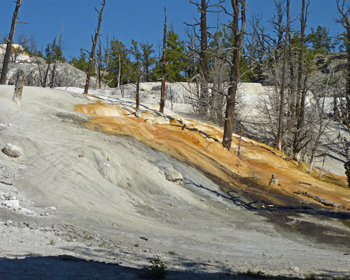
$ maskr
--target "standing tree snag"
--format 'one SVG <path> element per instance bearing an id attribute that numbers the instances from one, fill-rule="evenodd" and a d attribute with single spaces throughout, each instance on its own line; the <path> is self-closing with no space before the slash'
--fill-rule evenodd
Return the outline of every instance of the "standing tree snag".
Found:
<path id="1" fill-rule="evenodd" d="M 345 102 L 341 102 L 340 107 L 340 114 L 341 120 L 347 129 L 350 130 L 350 17 L 349 19 L 350 11 L 350 7 L 345 5 L 346 0 L 336 0 L 337 6 L 340 18 L 336 22 L 341 23 L 345 31 L 345 37 L 344 41 L 346 49 L 347 55 L 347 61 L 345 71 Z"/>
<path id="2" fill-rule="evenodd" d="M 219 7 L 225 1 L 220 0 L 215 4 L 209 5 L 209 0 L 201 0 L 200 3 L 190 0 L 189 3 L 194 4 L 197 8 L 200 13 L 200 21 L 198 24 L 198 19 L 196 24 L 188 24 L 186 25 L 194 27 L 199 25 L 200 29 L 200 36 L 194 35 L 200 39 L 200 51 L 194 50 L 193 48 L 189 47 L 191 51 L 195 51 L 199 55 L 200 59 L 201 81 L 201 86 L 199 98 L 199 109 L 201 113 L 205 116 L 209 116 L 210 103 L 209 98 L 209 65 L 208 42 L 208 36 L 207 13 L 210 12 L 215 12 L 210 10 L 210 8 L 215 7 Z"/>
<path id="3" fill-rule="evenodd" d="M 52 46 L 49 43 L 47 46 L 47 67 L 44 78 L 43 87 L 46 87 L 47 83 L 47 79 L 49 74 L 50 69 L 51 70 L 50 66 L 51 68 L 52 59 L 54 58 L 56 49 L 57 49 L 56 41 L 57 37 L 55 37 L 53 41 Z"/>
<path id="4" fill-rule="evenodd" d="M 208 7 L 207 0 L 201 0 L 201 6 L 200 13 L 201 11 L 200 22 L 200 34 L 201 32 L 200 41 L 200 57 L 201 73 L 203 77 L 202 88 L 200 98 L 200 102 L 201 103 L 200 109 L 203 105 L 204 111 L 204 115 L 208 115 L 209 111 L 208 89 L 209 71 L 208 53 L 207 52 L 208 45 L 207 22 L 207 9 Z"/>
<path id="5" fill-rule="evenodd" d="M 15 85 L 15 89 L 13 97 L 13 101 L 19 106 L 21 105 L 22 95 L 24 80 L 24 74 L 23 70 L 19 70 L 17 73 L 16 83 Z"/>
<path id="6" fill-rule="evenodd" d="M 54 62 L 51 79 L 51 83 L 50 88 L 54 88 L 55 86 L 55 76 L 56 72 L 57 62 L 59 59 L 59 52 L 61 52 L 62 48 L 62 36 L 64 28 L 64 26 L 63 25 L 61 32 L 59 36 L 59 42 L 57 46 L 54 46 L 53 52 L 54 54 Z"/>
<path id="7" fill-rule="evenodd" d="M 348 131 L 350 131 L 350 17 L 349 19 L 350 10 L 349 6 L 345 6 L 345 0 L 341 2 L 338 0 L 336 2 L 340 18 L 337 21 L 342 24 L 342 25 L 345 30 L 345 43 L 347 55 L 347 63 L 345 71 L 345 102 L 342 102 L 342 98 L 339 100 L 341 101 L 340 108 L 340 115 L 341 121 Z M 346 161 L 344 165 L 346 175 L 348 179 L 348 185 L 350 189 L 350 158 L 348 155 Z"/>
<path id="8" fill-rule="evenodd" d="M 302 4 L 300 22 L 300 42 L 299 57 L 298 74 L 296 104 L 297 125 L 297 129 L 295 135 L 293 143 L 293 158 L 296 160 L 300 152 L 311 140 L 305 141 L 307 134 L 304 130 L 305 116 L 306 96 L 307 90 L 306 84 L 308 76 L 308 71 L 305 71 L 305 65 L 304 60 L 305 52 L 304 48 L 306 39 L 305 32 L 307 22 L 309 13 L 309 0 L 302 0 Z"/>
<path id="9" fill-rule="evenodd" d="M 287 26 L 285 36 L 283 61 L 282 78 L 280 92 L 280 103 L 279 110 L 278 125 L 278 129 L 277 142 L 278 140 L 277 149 L 282 150 L 283 127 L 284 106 L 285 92 L 285 78 L 286 74 L 287 52 L 287 48 L 290 29 L 290 0 L 287 0 Z"/>
<path id="10" fill-rule="evenodd" d="M 165 102 L 165 98 L 166 80 L 166 55 L 167 37 L 167 19 L 166 6 L 164 7 L 165 17 L 164 29 L 163 46 L 163 73 L 161 90 L 161 94 L 160 107 L 159 111 L 162 113 L 164 113 Z"/>
<path id="11" fill-rule="evenodd" d="M 136 82 L 135 87 L 136 85 L 136 101 L 135 116 L 137 117 L 141 117 L 140 108 L 139 110 L 140 104 L 140 82 L 143 74 L 142 67 L 142 56 L 140 51 L 138 47 L 138 43 L 134 40 L 132 40 L 132 46 L 129 52 L 134 58 L 134 62 L 130 62 L 130 65 L 128 65 L 129 71 L 130 71 L 132 76 L 135 78 Z"/>
<path id="12" fill-rule="evenodd" d="M 12 21 L 11 28 L 8 41 L 7 42 L 6 52 L 4 57 L 2 70 L 0 82 L 1 85 L 5 85 L 6 83 L 6 78 L 8 70 L 8 67 L 11 55 L 12 45 L 14 37 L 16 27 L 19 11 L 22 1 L 23 0 L 17 0 L 16 7 L 13 16 Z"/>
<path id="13" fill-rule="evenodd" d="M 104 1 L 101 4 L 102 6 L 100 11 L 97 10 L 95 6 L 95 9 L 98 14 L 99 14 L 98 23 L 97 29 L 95 30 L 95 34 L 94 38 L 92 42 L 92 48 L 90 53 L 89 64 L 87 74 L 86 82 L 84 92 L 84 94 L 88 94 L 89 87 L 90 83 L 91 74 L 93 66 L 93 62 L 95 54 L 95 51 L 97 43 L 98 38 L 100 34 L 101 23 L 103 19 L 103 11 L 105 7 L 106 3 L 106 0 L 102 0 Z"/>
<path id="14" fill-rule="evenodd" d="M 234 120 L 236 97 L 239 79 L 240 71 L 240 62 L 241 54 L 243 50 L 244 46 L 244 35 L 246 27 L 246 18 L 245 14 L 246 4 L 246 0 L 231 0 L 231 4 L 233 9 L 233 13 L 228 13 L 224 7 L 226 13 L 232 17 L 232 21 L 230 24 L 230 28 L 232 29 L 232 33 L 234 37 L 232 62 L 230 64 L 231 69 L 228 93 L 226 97 L 226 106 L 224 126 L 223 145 L 226 148 L 230 151 L 231 149 L 232 137 Z M 241 20 L 241 26 L 238 25 Z"/>

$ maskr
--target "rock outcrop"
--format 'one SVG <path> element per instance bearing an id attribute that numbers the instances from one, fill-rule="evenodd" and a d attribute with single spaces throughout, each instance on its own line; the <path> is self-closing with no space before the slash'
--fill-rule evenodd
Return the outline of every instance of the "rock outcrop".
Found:
<path id="1" fill-rule="evenodd" d="M 7 76 L 7 83 L 11 85 L 15 84 L 16 79 L 16 75 L 18 71 L 23 70 L 25 74 L 24 79 L 24 86 L 42 86 L 43 81 L 48 68 L 48 65 L 43 58 L 36 58 L 22 55 L 17 58 L 15 63 L 11 62 L 9 66 L 9 70 Z M 85 85 L 86 77 L 86 73 L 82 71 L 67 63 L 58 63 L 56 67 L 54 83 L 54 87 L 76 87 L 83 88 Z M 51 64 L 48 73 L 46 82 L 46 86 L 50 86 L 52 83 L 52 74 L 53 64 Z M 90 81 L 90 88 L 95 88 L 97 84 L 96 78 L 92 77 Z M 0 54 L 0 73 L 1 71 L 3 58 Z"/>

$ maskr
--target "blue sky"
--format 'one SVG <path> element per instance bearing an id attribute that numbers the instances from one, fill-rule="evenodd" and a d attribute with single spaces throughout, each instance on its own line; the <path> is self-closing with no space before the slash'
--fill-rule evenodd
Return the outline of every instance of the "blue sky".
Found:
<path id="1" fill-rule="evenodd" d="M 94 7 L 100 8 L 101 0 L 23 0 L 20 12 L 20 20 L 31 24 L 18 24 L 16 33 L 23 32 L 29 35 L 34 35 L 38 44 L 39 48 L 44 48 L 46 44 L 50 42 L 60 33 L 63 23 L 65 27 L 63 35 L 64 47 L 64 56 L 68 59 L 79 56 L 79 48 L 91 49 L 91 37 L 97 25 L 97 14 Z M 195 6 L 190 4 L 188 0 L 107 0 L 105 11 L 106 16 L 103 21 L 101 30 L 103 43 L 108 34 L 110 38 L 114 36 L 128 46 L 132 39 L 141 42 L 148 42 L 153 44 L 156 51 L 162 39 L 164 16 L 164 6 L 167 5 L 168 19 L 168 24 L 185 39 L 184 22 L 193 23 L 193 18 L 198 16 Z M 334 35 L 343 31 L 340 25 L 334 22 L 337 16 L 336 0 L 311 0 L 312 12 L 309 19 L 308 27 L 326 26 Z M 1 0 L 0 21 L 0 34 L 8 34 L 15 5 L 14 0 Z M 267 19 L 273 14 L 273 8 L 269 0 L 247 0 L 249 12 L 260 13 Z M 292 10 L 296 17 L 299 12 L 301 0 L 292 0 Z M 217 20 L 217 16 L 212 14 L 211 20 L 214 25 Z M 230 1 L 227 0 L 225 5 L 229 8 Z M 222 20 L 226 20 L 224 16 L 220 16 Z"/>

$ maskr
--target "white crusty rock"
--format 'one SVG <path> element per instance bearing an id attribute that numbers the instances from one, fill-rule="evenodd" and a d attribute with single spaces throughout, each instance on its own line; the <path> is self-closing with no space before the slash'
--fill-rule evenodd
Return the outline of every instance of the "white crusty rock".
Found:
<path id="1" fill-rule="evenodd" d="M 22 149 L 19 147 L 13 144 L 9 143 L 3 148 L 3 150 L 2 151 L 7 155 L 11 157 L 16 157 L 14 158 L 20 157 L 22 153 Z"/>
<path id="2" fill-rule="evenodd" d="M 157 163 L 158 168 L 163 171 L 167 180 L 173 182 L 181 184 L 183 180 L 183 178 L 182 174 L 178 171 L 174 169 L 172 165 L 166 162 L 161 162 Z"/>
<path id="3" fill-rule="evenodd" d="M 20 209 L 19 202 L 18 200 L 6 200 L 2 202 L 1 201 L 1 206 L 9 208 L 14 210 L 18 210 Z"/>

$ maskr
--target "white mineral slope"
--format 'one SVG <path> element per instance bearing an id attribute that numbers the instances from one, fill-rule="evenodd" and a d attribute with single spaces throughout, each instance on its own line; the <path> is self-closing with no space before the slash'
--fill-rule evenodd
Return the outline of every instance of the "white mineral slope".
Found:
<path id="1" fill-rule="evenodd" d="M 349 249 L 325 244 L 318 244 L 307 238 L 278 229 L 264 217 L 241 206 L 237 197 L 237 203 L 225 198 L 217 186 L 197 171 L 171 158 L 167 155 L 150 149 L 133 139 L 113 136 L 86 129 L 83 124 L 89 117 L 74 111 L 74 105 L 88 102 L 82 95 L 40 88 L 24 87 L 22 104 L 19 108 L 12 100 L 13 86 L 0 86 L 0 148 L 4 148 L 8 142 L 23 149 L 20 158 L 11 158 L 0 152 L 0 197 L 2 201 L 0 211 L 0 258 L 0 272 L 3 276 L 10 266 L 17 274 L 11 279 L 23 279 L 16 268 L 19 262 L 9 260 L 15 257 L 28 261 L 20 264 L 25 267 L 27 275 L 33 272 L 48 276 L 53 270 L 39 264 L 49 263 L 51 259 L 41 259 L 42 256 L 70 255 L 81 259 L 123 264 L 127 267 L 139 268 L 148 264 L 148 259 L 158 256 L 166 263 L 171 272 L 168 279 L 215 279 L 207 276 L 222 273 L 252 270 L 273 274 L 304 276 L 312 273 L 342 276 L 349 274 Z M 83 275 L 90 269 L 92 276 L 115 280 L 115 272 L 96 272 L 95 263 L 90 265 L 72 268 L 72 275 L 59 271 L 65 278 L 86 279 Z M 183 185 L 166 180 L 163 166 L 169 166 L 183 175 Z M 134 274 L 125 268 L 125 277 L 119 279 L 132 279 Z M 18 201 L 12 204 L 7 201 Z"/>

